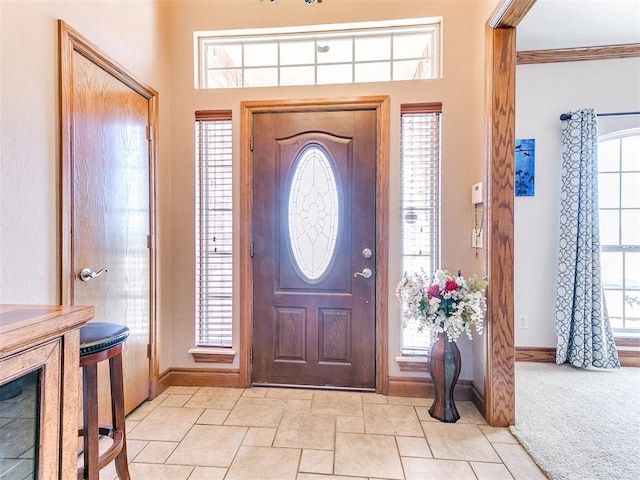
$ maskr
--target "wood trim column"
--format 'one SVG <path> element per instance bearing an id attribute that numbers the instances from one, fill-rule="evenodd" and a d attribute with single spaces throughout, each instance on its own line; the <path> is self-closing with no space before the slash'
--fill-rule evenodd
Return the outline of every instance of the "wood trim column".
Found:
<path id="1" fill-rule="evenodd" d="M 487 89 L 486 94 L 487 116 L 485 123 L 487 127 L 486 152 L 487 172 L 487 217 L 488 221 L 487 250 L 487 266 L 489 282 L 486 330 L 487 351 L 485 385 L 485 417 L 491 426 L 508 426 L 515 422 L 514 384 L 513 279 L 514 179 L 515 107 L 515 50 L 516 28 L 487 28 Z"/>
<path id="2" fill-rule="evenodd" d="M 517 65 L 565 62 L 601 60 L 628 58 L 635 58 L 640 57 L 640 43 L 613 45 L 573 48 L 522 51 L 517 52 Z"/>
<path id="3" fill-rule="evenodd" d="M 494 29 L 505 28 L 514 28 L 519 24 L 536 2 L 538 0 L 502 0 L 496 8 L 488 21 L 488 25 Z"/>
<path id="4" fill-rule="evenodd" d="M 515 369 L 513 283 L 514 174 L 515 120 L 516 27 L 534 5 L 537 0 L 501 0 L 488 20 L 486 38 L 486 68 L 485 129 L 486 133 L 485 158 L 488 227 L 487 242 L 487 271 L 489 279 L 486 345 L 485 400 L 485 417 L 491 426 L 507 426 L 515 423 L 515 404 L 514 373 Z"/>

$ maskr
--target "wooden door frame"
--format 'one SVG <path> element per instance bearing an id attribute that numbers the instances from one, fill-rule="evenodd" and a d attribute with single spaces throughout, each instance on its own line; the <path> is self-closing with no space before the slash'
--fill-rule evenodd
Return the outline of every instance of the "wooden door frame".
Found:
<path id="1" fill-rule="evenodd" d="M 490 282 L 487 301 L 488 305 L 485 340 L 486 344 L 484 415 L 489 424 L 493 426 L 505 427 L 515 423 L 515 362 L 514 329 L 514 230 L 514 184 L 516 28 L 537 0 L 501 0 L 488 21 L 486 30 L 485 131 L 485 165 L 487 192 L 487 223 L 488 227 L 486 256 L 487 272 Z"/>
<path id="2" fill-rule="evenodd" d="M 241 101 L 240 150 L 240 223 L 239 227 L 240 243 L 239 258 L 240 284 L 239 288 L 240 338 L 239 374 L 241 386 L 248 387 L 251 383 L 251 350 L 253 326 L 253 268 L 250 253 L 252 237 L 252 196 L 253 188 L 251 138 L 253 114 L 261 113 L 307 112 L 337 110 L 376 110 L 376 150 L 377 154 L 376 183 L 376 266 L 375 363 L 376 393 L 387 394 L 389 386 L 388 369 L 388 264 L 389 174 L 389 96 L 365 96 L 338 99 L 320 99 L 257 101 Z"/>
<path id="3" fill-rule="evenodd" d="M 59 182 L 60 202 L 60 230 L 59 243 L 61 280 L 60 303 L 64 305 L 72 305 L 72 287 L 76 273 L 73 268 L 73 248 L 71 232 L 73 208 L 72 189 L 73 141 L 73 106 L 72 102 L 73 88 L 73 54 L 78 53 L 146 99 L 149 105 L 148 115 L 149 125 L 148 135 L 149 147 L 149 215 L 150 243 L 149 247 L 150 291 L 149 306 L 150 310 L 149 339 L 151 346 L 149 350 L 149 394 L 152 399 L 160 393 L 157 330 L 157 300 L 156 296 L 157 274 L 156 230 L 157 218 L 156 179 L 157 175 L 156 154 L 158 115 L 158 92 L 138 80 L 125 69 L 62 20 L 58 20 L 59 46 L 60 157 L 60 178 Z"/>

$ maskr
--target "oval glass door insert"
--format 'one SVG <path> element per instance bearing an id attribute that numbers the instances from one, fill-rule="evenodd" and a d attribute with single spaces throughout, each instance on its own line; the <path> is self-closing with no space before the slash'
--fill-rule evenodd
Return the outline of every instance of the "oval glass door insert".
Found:
<path id="1" fill-rule="evenodd" d="M 322 147 L 314 143 L 303 150 L 295 161 L 288 196 L 288 229 L 290 246 L 298 271 L 307 281 L 316 282 L 326 273 L 336 250 L 340 210 L 337 179 L 328 156 Z"/>

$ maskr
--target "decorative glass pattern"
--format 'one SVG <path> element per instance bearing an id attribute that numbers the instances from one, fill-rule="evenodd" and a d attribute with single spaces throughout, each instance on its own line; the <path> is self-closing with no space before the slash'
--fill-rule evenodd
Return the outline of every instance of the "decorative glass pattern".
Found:
<path id="1" fill-rule="evenodd" d="M 340 216 L 340 208 L 336 176 L 326 152 L 318 145 L 310 145 L 301 152 L 295 162 L 288 197 L 288 228 L 290 246 L 299 273 L 309 282 L 319 281 L 328 269 L 336 249 Z"/>

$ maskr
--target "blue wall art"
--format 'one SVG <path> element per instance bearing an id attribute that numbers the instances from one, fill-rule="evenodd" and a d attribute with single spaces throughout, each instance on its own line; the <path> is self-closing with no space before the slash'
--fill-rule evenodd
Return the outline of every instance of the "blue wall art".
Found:
<path id="1" fill-rule="evenodd" d="M 535 176 L 535 139 L 517 139 L 515 142 L 515 196 L 534 196 Z"/>

